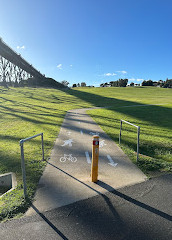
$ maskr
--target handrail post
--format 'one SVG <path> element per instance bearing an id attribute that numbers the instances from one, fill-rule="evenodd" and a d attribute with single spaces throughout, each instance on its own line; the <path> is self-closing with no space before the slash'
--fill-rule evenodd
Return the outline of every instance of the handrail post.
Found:
<path id="1" fill-rule="evenodd" d="M 43 133 L 41 134 L 42 146 L 42 161 L 44 161 L 44 146 L 43 137 Z"/>
<path id="2" fill-rule="evenodd" d="M 122 126 L 122 121 L 121 119 L 120 125 L 120 129 L 119 140 L 119 145 L 121 142 L 121 138 Z"/>
<path id="3" fill-rule="evenodd" d="M 140 127 L 138 125 L 137 132 L 137 163 L 139 159 L 139 143 L 140 131 Z"/>
<path id="4" fill-rule="evenodd" d="M 42 145 L 41 143 L 42 147 L 42 160 L 44 160 L 44 146 L 43 137 L 43 133 L 38 133 L 40 134 L 34 135 L 34 136 L 23 139 L 20 140 L 21 156 L 21 162 L 22 174 L 23 180 L 24 196 L 25 200 L 27 196 L 27 193 L 26 178 L 25 164 L 24 157 L 24 142 L 32 139 L 41 135 Z"/>
<path id="5" fill-rule="evenodd" d="M 27 192 L 26 179 L 25 163 L 24 160 L 24 149 L 23 142 L 24 144 L 23 140 L 20 141 L 21 151 L 21 160 L 22 172 L 23 182 L 24 194 L 24 198 L 28 197 L 27 196 Z"/>

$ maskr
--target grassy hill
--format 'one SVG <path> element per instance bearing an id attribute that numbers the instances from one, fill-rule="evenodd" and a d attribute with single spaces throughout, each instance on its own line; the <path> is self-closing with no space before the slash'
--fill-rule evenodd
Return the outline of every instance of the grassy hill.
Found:
<path id="1" fill-rule="evenodd" d="M 62 122 L 66 112 L 70 109 L 99 106 L 106 106 L 110 108 L 90 111 L 88 112 L 109 135 L 113 139 L 118 142 L 120 118 L 133 122 L 141 127 L 140 145 L 140 153 L 141 153 L 139 165 L 144 171 L 158 169 L 165 171 L 170 171 L 170 166 L 168 163 L 172 162 L 171 152 L 172 146 L 172 93 L 171 89 L 150 88 L 80 88 L 61 90 L 37 88 L 12 88 L 8 89 L 0 88 L 0 173 L 15 172 L 17 176 L 18 188 L 0 199 L 0 219 L 9 218 L 15 216 L 16 214 L 24 212 L 29 205 L 29 201 L 32 199 L 39 179 L 45 166 L 45 162 L 41 162 L 41 139 L 37 138 L 29 142 L 25 143 L 25 149 L 26 169 L 28 193 L 28 201 L 24 200 L 23 195 L 21 165 L 19 140 L 44 131 L 45 153 L 45 159 L 49 157 L 54 141 L 57 136 Z M 122 147 L 132 160 L 135 161 L 136 141 L 136 130 L 126 125 L 122 134 Z"/>

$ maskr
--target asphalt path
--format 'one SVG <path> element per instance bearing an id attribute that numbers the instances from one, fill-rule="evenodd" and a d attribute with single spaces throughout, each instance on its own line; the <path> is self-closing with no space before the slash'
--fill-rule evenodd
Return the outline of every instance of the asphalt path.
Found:
<path id="1" fill-rule="evenodd" d="M 172 240 L 172 193 L 171 189 L 172 181 L 172 175 L 169 174 L 134 185 L 117 190 L 111 188 L 111 192 L 108 192 L 83 200 L 55 209 L 41 213 L 33 204 L 33 207 L 37 214 L 29 217 L 13 220 L 0 224 L 0 239 L 7 240 L 15 239 L 20 240 L 59 240 L 93 240 Z M 108 190 L 110 187 L 105 184 L 101 186 Z"/>

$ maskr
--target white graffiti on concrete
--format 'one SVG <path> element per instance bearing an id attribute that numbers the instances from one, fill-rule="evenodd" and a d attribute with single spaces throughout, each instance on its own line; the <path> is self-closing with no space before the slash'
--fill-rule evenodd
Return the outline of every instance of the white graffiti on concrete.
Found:
<path id="1" fill-rule="evenodd" d="M 69 147 L 73 147 L 72 146 L 73 139 L 68 139 L 70 140 L 65 140 L 63 145 L 60 146 L 65 146 L 69 145 Z"/>
<path id="2" fill-rule="evenodd" d="M 77 158 L 72 156 L 72 154 L 66 155 L 68 154 L 64 154 L 64 156 L 60 158 L 60 162 L 66 162 L 67 160 L 72 162 L 76 162 L 77 160 Z"/>

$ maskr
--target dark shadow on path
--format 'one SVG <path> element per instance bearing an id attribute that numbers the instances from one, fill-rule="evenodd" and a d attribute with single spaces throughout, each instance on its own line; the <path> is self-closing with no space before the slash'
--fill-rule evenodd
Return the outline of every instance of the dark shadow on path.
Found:
<path id="1" fill-rule="evenodd" d="M 172 216 L 166 213 L 148 205 L 141 202 L 124 194 L 108 185 L 106 183 L 99 181 L 98 180 L 97 184 L 108 191 L 108 192 L 112 192 L 114 195 L 118 196 L 123 199 L 144 209 L 165 219 L 171 221 L 172 221 Z M 114 209 L 113 205 L 112 204 L 109 200 L 109 199 L 106 195 L 101 193 L 95 189 L 83 182 L 71 175 L 63 170 L 52 164 L 48 162 L 46 162 L 50 165 L 60 171 L 72 178 L 78 182 L 89 188 L 95 192 L 99 195 L 101 195 L 104 199 L 107 204 L 108 204 L 109 208 L 112 212 L 114 216 L 118 217 L 119 221 L 120 219 L 120 217 Z"/>
<path id="2" fill-rule="evenodd" d="M 44 214 L 40 213 L 38 209 L 32 204 L 31 206 L 40 217 L 54 230 L 63 240 L 70 240 L 58 229 L 57 228 L 53 223 L 52 225 L 52 223 L 49 219 L 48 221 L 48 217 L 47 219 Z"/>
<path id="3" fill-rule="evenodd" d="M 148 211 L 160 216 L 161 217 L 167 220 L 172 221 L 172 216 L 155 208 L 152 207 L 137 200 L 122 193 L 116 190 L 110 186 L 105 183 L 101 181 L 97 181 L 99 182 L 97 184 L 108 191 L 109 191 L 115 195 L 120 197 L 121 198 L 122 198 L 127 201 L 140 207 Z"/>

